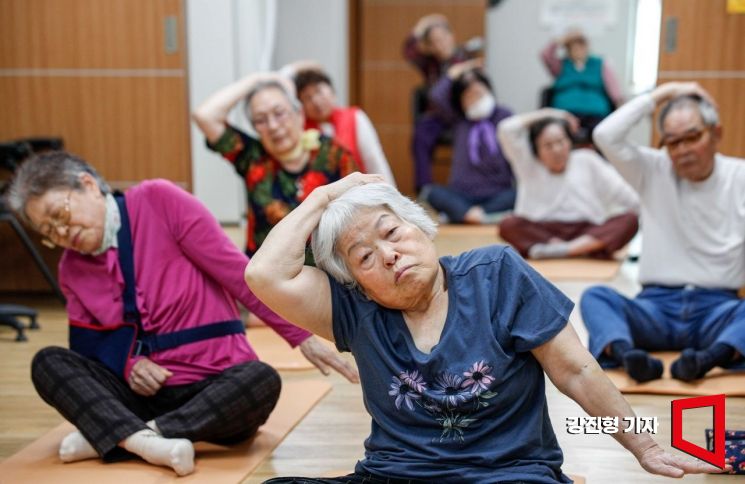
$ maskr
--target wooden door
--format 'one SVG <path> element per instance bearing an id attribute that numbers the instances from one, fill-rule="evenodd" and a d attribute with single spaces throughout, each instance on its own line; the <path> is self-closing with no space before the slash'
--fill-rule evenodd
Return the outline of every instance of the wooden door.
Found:
<path id="1" fill-rule="evenodd" d="M 421 75 L 402 58 L 402 44 L 418 19 L 427 14 L 440 13 L 448 17 L 457 42 L 461 43 L 475 36 L 484 36 L 486 2 L 482 0 L 363 0 L 359 2 L 350 0 L 350 104 L 356 104 L 366 111 L 378 132 L 385 152 L 401 191 L 412 195 L 414 191 L 414 171 L 410 146 L 413 129 L 412 94 L 414 88 L 422 83 Z M 445 182 L 449 169 L 449 163 L 435 164 L 433 175 L 436 182 Z"/>
<path id="2" fill-rule="evenodd" d="M 727 0 L 664 0 L 663 7 L 658 82 L 681 81 L 698 81 L 717 101 L 724 130 L 720 150 L 723 154 L 745 158 L 745 80 L 745 14 L 727 13 Z"/>
<path id="3" fill-rule="evenodd" d="M 62 137 L 67 149 L 92 163 L 114 187 L 123 188 L 144 179 L 158 177 L 167 178 L 187 188 L 191 187 L 191 172 L 186 65 L 184 9 L 182 0 L 0 0 L 0 17 L 3 21 L 0 40 L 0 141 L 39 136 Z M 0 290 L 38 290 L 48 286 L 9 227 L 0 225 Z"/>

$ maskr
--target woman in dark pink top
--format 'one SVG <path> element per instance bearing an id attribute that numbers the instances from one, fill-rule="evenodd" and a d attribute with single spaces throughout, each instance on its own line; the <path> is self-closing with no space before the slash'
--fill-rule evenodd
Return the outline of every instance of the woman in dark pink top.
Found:
<path id="1" fill-rule="evenodd" d="M 55 152 L 33 158 L 19 167 L 8 196 L 11 206 L 47 240 L 66 249 L 59 264 L 59 282 L 66 297 L 71 330 L 71 347 L 79 349 L 79 334 L 112 335 L 132 313 L 123 314 L 125 301 L 136 301 L 141 341 L 153 341 L 148 354 L 132 337 L 126 342 L 120 370 L 106 362 L 122 347 L 101 343 L 92 349 L 103 355 L 99 357 L 54 346 L 40 350 L 32 364 L 32 380 L 41 397 L 78 428 L 61 442 L 60 457 L 65 462 L 98 457 L 113 461 L 133 453 L 154 464 L 172 467 L 180 475 L 190 474 L 195 466 L 192 442 L 202 440 L 228 444 L 248 439 L 268 417 L 279 396 L 281 381 L 275 370 L 257 359 L 240 326 L 236 299 L 261 318 L 293 346 L 300 346 L 304 354 L 324 371 L 329 364 L 354 381 L 356 372 L 308 333 L 282 319 L 260 302 L 242 281 L 248 258 L 232 244 L 208 210 L 194 197 L 166 180 L 145 181 L 128 190 L 123 202 L 112 195 L 107 184 L 89 164 L 65 152 Z M 134 298 L 123 297 L 126 279 L 122 253 L 132 253 L 134 270 Z M 176 345 L 162 342 L 178 334 Z M 132 237 L 121 238 L 128 226 Z M 204 333 L 205 326 L 222 329 Z"/>

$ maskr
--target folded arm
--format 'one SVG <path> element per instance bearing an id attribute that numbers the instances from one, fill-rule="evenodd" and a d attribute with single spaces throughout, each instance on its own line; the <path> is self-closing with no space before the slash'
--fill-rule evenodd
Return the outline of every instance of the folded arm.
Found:
<path id="1" fill-rule="evenodd" d="M 557 55 L 557 50 L 559 46 L 556 41 L 551 41 L 541 52 L 540 57 L 548 71 L 553 77 L 557 77 L 561 71 L 561 60 Z"/>

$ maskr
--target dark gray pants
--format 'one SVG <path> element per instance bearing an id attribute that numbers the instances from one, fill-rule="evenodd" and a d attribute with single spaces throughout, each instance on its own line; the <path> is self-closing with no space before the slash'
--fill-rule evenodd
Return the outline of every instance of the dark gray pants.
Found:
<path id="1" fill-rule="evenodd" d="M 100 364 L 67 349 L 59 347 L 47 347 L 36 353 L 31 366 L 32 380 L 39 395 L 75 426 L 106 461 L 119 460 L 129 455 L 116 445 L 133 433 L 147 428 L 145 422 L 154 419 L 163 436 L 170 438 L 184 438 L 194 441 L 207 441 L 226 445 L 239 442 L 251 437 L 267 419 L 279 398 L 281 383 L 278 373 L 267 364 L 257 361 L 240 364 L 193 384 L 162 387 L 154 396 L 146 397 L 134 393 L 127 383 Z"/>

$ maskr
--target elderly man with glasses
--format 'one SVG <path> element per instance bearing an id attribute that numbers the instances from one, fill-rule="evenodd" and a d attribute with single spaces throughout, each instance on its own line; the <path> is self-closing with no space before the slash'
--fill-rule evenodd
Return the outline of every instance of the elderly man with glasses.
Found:
<path id="1" fill-rule="evenodd" d="M 248 218 L 246 244 L 246 252 L 250 257 L 261 245 L 271 228 L 300 203 L 316 188 L 339 179 L 359 169 L 353 155 L 332 139 L 321 135 L 315 130 L 303 131 L 305 117 L 291 82 L 277 74 L 255 73 L 217 91 L 195 110 L 193 118 L 206 137 L 208 147 L 227 159 L 246 183 L 248 203 Z M 245 113 L 257 135 L 258 140 L 228 123 L 228 114 L 241 100 L 245 100 Z M 312 254 L 309 249 L 306 253 L 306 263 L 313 264 Z"/>
<path id="2" fill-rule="evenodd" d="M 663 362 L 649 355 L 647 351 L 682 350 L 681 356 L 672 364 L 671 375 L 684 382 L 701 378 L 714 367 L 736 368 L 745 366 L 745 301 L 738 299 L 737 290 L 745 284 L 745 160 L 724 156 L 717 151 L 722 131 L 716 107 L 708 93 L 695 83 L 668 83 L 630 101 L 603 121 L 594 132 L 594 141 L 639 195 L 642 207 L 641 220 L 644 236 L 639 275 L 643 290 L 632 300 L 607 287 L 592 287 L 583 294 L 580 307 L 589 332 L 591 353 L 605 366 L 623 366 L 631 377 L 641 382 L 661 378 L 663 371 Z M 659 117 L 661 149 L 637 146 L 629 140 L 629 131 L 653 110 L 661 105 Z"/>

